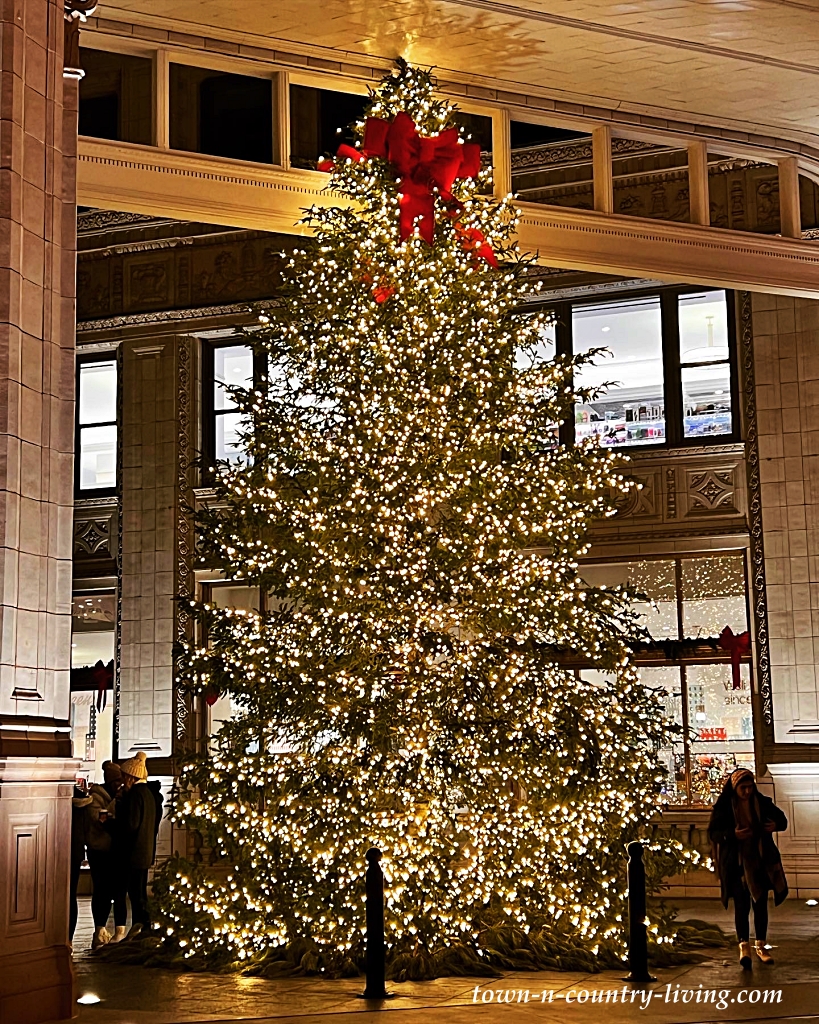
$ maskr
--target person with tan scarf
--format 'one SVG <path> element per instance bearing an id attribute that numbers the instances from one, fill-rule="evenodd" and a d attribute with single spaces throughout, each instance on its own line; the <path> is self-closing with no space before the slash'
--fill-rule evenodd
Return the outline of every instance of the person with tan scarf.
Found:
<path id="1" fill-rule="evenodd" d="M 730 776 L 713 808 L 709 825 L 714 869 L 720 879 L 722 901 L 727 910 L 729 899 L 733 899 L 740 963 L 745 970 L 752 967 L 749 917 L 753 910 L 755 937 L 754 951 L 761 963 L 774 963 L 767 945 L 768 909 L 768 893 L 773 890 L 775 907 L 787 897 L 788 889 L 779 852 L 771 834 L 787 829 L 787 818 L 771 799 L 758 791 L 752 771 L 739 767 Z"/>

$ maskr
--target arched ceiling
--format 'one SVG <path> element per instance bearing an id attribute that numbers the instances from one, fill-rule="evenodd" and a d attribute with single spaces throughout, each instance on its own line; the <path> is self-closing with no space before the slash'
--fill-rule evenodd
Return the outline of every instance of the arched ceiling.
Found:
<path id="1" fill-rule="evenodd" d="M 205 0 L 101 0 L 97 16 L 189 33 L 285 47 L 308 47 L 332 60 L 391 59 L 398 55 L 476 80 L 492 80 L 510 91 L 544 92 L 558 97 L 657 114 L 741 126 L 815 142 L 819 135 L 819 0 L 505 0 Z"/>

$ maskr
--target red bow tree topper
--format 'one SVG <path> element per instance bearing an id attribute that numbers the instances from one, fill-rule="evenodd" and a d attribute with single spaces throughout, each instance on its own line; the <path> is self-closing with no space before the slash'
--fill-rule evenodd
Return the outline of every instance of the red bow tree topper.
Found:
<path id="1" fill-rule="evenodd" d="M 450 128 L 432 137 L 421 137 L 413 120 L 406 112 L 399 112 L 391 122 L 380 118 L 367 118 L 362 145 L 360 150 L 344 144 L 338 148 L 337 157 L 360 162 L 369 157 L 383 158 L 393 166 L 400 190 L 399 229 L 402 241 L 411 235 L 417 222 L 421 237 L 429 244 L 433 244 L 436 193 L 453 208 L 452 216 L 457 217 L 463 208 L 451 191 L 455 180 L 476 177 L 480 171 L 480 146 L 475 143 L 461 143 L 457 127 Z M 464 246 L 494 266 L 498 266 L 496 256 L 478 229 L 461 229 Z M 326 160 L 317 165 L 319 170 L 332 171 L 334 163 Z"/>
<path id="2" fill-rule="evenodd" d="M 730 652 L 732 669 L 732 688 L 736 690 L 743 688 L 740 674 L 740 663 L 742 656 L 750 654 L 751 646 L 749 631 L 745 631 L 739 634 L 734 634 L 730 626 L 726 626 L 721 633 L 719 639 L 720 647 Z"/>

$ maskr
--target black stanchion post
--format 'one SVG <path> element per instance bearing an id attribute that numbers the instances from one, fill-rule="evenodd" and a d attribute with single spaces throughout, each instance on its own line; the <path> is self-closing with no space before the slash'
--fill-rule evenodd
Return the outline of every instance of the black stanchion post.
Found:
<path id="1" fill-rule="evenodd" d="M 646 899 L 646 878 L 642 843 L 634 841 L 627 845 L 628 858 L 629 938 L 628 960 L 629 974 L 625 980 L 635 982 L 648 982 L 656 980 L 648 971 L 648 955 L 646 917 L 647 912 Z"/>
<path id="2" fill-rule="evenodd" d="M 392 998 L 392 994 L 386 992 L 386 952 L 384 914 L 385 909 L 384 894 L 384 877 L 380 862 L 383 855 L 379 849 L 374 847 L 367 850 L 366 857 L 368 865 L 365 877 L 366 903 L 366 986 L 361 998 L 369 1000 L 382 1000 Z"/>

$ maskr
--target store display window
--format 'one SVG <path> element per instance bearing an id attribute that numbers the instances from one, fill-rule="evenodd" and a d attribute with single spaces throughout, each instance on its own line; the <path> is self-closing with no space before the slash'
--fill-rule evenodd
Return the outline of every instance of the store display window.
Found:
<path id="1" fill-rule="evenodd" d="M 716 800 L 727 776 L 738 766 L 755 769 L 751 663 L 749 653 L 743 652 L 735 673 L 730 652 L 719 640 L 726 627 L 735 638 L 748 630 L 745 563 L 744 553 L 734 552 L 702 556 L 583 565 L 581 573 L 588 584 L 598 586 L 625 586 L 638 595 L 633 604 L 649 637 L 634 653 L 640 676 L 645 685 L 657 690 L 666 715 L 681 728 L 680 739 L 659 752 L 667 773 L 661 794 L 670 806 L 709 806 Z M 582 668 L 581 675 L 591 680 L 602 674 Z"/>
<path id="2" fill-rule="evenodd" d="M 735 329 L 731 294 L 721 290 L 699 290 L 670 288 L 652 293 L 582 302 L 559 301 L 549 308 L 554 312 L 556 353 L 568 356 L 592 355 L 592 362 L 579 366 L 575 374 L 575 387 L 590 390 L 576 402 L 572 423 L 565 423 L 559 432 L 564 443 L 594 442 L 602 446 L 623 448 L 700 445 L 712 441 L 719 443 L 738 439 Z"/>
<path id="3" fill-rule="evenodd" d="M 731 376 L 728 310 L 724 292 L 706 292 L 679 296 L 679 336 L 684 435 L 687 439 L 731 434 L 733 429 L 733 416 L 731 394 Z"/>
<path id="4" fill-rule="evenodd" d="M 81 761 L 79 774 L 91 782 L 102 782 L 102 762 L 113 757 L 115 652 L 116 642 L 116 593 L 112 590 L 75 593 L 72 599 L 71 674 L 71 726 L 74 757 Z"/>
<path id="5" fill-rule="evenodd" d="M 573 351 L 575 355 L 584 355 L 595 349 L 605 348 L 592 363 L 584 365 L 574 377 L 577 387 L 605 390 L 605 394 L 577 404 L 575 414 L 575 437 L 579 442 L 594 436 L 602 445 L 640 445 L 662 443 L 666 436 L 664 390 L 662 318 L 659 296 L 600 304 L 574 306 L 572 312 Z"/>

